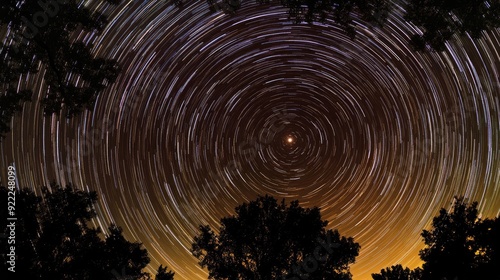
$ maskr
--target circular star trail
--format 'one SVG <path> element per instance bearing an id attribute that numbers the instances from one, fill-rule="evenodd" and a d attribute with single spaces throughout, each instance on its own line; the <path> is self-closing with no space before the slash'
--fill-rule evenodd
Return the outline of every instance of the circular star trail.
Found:
<path id="1" fill-rule="evenodd" d="M 262 193 L 289 200 L 298 199 L 304 207 L 320 206 L 329 228 L 337 228 L 343 236 L 352 236 L 361 246 L 360 254 L 351 270 L 355 280 L 371 279 L 370 274 L 397 263 L 414 268 L 419 265 L 418 250 L 424 246 L 419 235 L 442 207 L 449 207 L 454 195 L 463 195 L 478 202 L 481 214 L 491 217 L 500 214 L 500 138 L 499 36 L 497 32 L 486 33 L 483 39 L 456 38 L 443 53 L 414 53 L 406 42 L 416 29 L 402 19 L 402 8 L 396 5 L 396 11 L 383 29 L 371 28 L 358 21 L 356 40 L 350 40 L 332 21 L 321 24 L 292 24 L 283 8 L 245 3 L 235 15 L 210 14 L 205 1 L 190 1 L 180 10 L 161 1 L 129 1 L 117 7 L 89 3 L 109 15 L 110 24 L 102 34 L 87 34 L 85 40 L 93 42 L 95 55 L 118 59 L 123 69 L 116 82 L 99 96 L 94 109 L 70 120 L 55 116 L 43 119 L 39 102 L 26 103 L 22 114 L 14 118 L 14 129 L 1 144 L 2 166 L 15 162 L 20 185 L 37 187 L 55 180 L 63 184 L 71 182 L 81 188 L 98 191 L 100 199 L 96 225 L 105 228 L 112 221 L 122 226 L 127 239 L 142 241 L 153 259 L 149 268 L 152 273 L 161 262 L 176 272 L 176 279 L 206 279 L 207 275 L 188 251 L 199 224 L 218 225 L 219 219 L 233 213 L 234 207 Z M 43 73 L 29 77 L 34 86 L 43 87 Z M 37 99 L 42 98 L 43 91 L 39 89 Z"/>

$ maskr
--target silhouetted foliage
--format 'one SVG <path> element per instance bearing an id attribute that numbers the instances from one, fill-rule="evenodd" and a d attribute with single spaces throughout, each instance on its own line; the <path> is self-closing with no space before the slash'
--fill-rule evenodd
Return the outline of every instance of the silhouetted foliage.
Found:
<path id="1" fill-rule="evenodd" d="M 132 277 L 139 279 L 146 277 L 149 277 L 148 273 L 142 272 L 142 269 L 146 267 L 150 260 L 145 249 L 142 249 L 142 244 L 137 242 L 131 243 L 123 237 L 121 228 L 114 225 L 109 226 L 109 235 L 106 237 L 105 242 L 103 259 L 105 260 L 106 267 L 106 271 L 111 271 L 116 268 L 121 268 L 128 277 Z"/>
<path id="2" fill-rule="evenodd" d="M 463 197 L 456 197 L 450 212 L 443 208 L 433 220 L 431 230 L 423 230 L 422 235 L 426 247 L 420 251 L 420 257 L 424 262 L 422 269 L 418 268 L 412 271 L 407 268 L 403 269 L 401 265 L 397 265 L 382 270 L 380 274 L 372 274 L 373 280 L 412 279 L 410 280 L 478 279 L 500 280 L 498 269 L 500 262 L 499 254 L 500 250 L 499 244 L 500 240 L 500 218 L 490 219 L 480 219 L 478 215 L 477 202 L 468 204 Z"/>
<path id="3" fill-rule="evenodd" d="M 481 38 L 484 32 L 500 27 L 500 1 L 470 0 L 411 0 L 406 2 L 405 9 L 405 19 L 421 29 L 421 33 L 413 34 L 410 43 L 415 50 L 420 51 L 426 50 L 439 51 L 444 50 L 446 42 L 451 39 L 453 35 L 468 35 L 475 40 Z M 295 23 L 308 22 L 306 23 L 318 22 L 325 23 L 328 19 L 341 26 L 349 37 L 354 38 L 356 33 L 354 20 L 354 14 L 366 23 L 376 26 L 383 26 L 392 10 L 392 1 L 384 0 L 355 0 L 351 1 L 341 0 L 334 1 L 312 0 L 256 0 L 260 4 L 269 4 L 280 5 L 288 9 L 288 17 Z M 207 0 L 211 12 L 222 11 L 228 14 L 235 14 L 241 8 L 241 0 Z"/>
<path id="4" fill-rule="evenodd" d="M 80 36 L 80 40 L 69 39 L 74 32 L 101 32 L 107 23 L 106 17 L 97 11 L 92 11 L 87 7 L 74 0 L 58 1 L 54 0 L 38 1 L 2 0 L 0 4 L 0 30 L 8 31 L 5 43 L 0 45 L 0 135 L 4 136 L 6 132 L 10 131 L 9 124 L 11 117 L 22 108 L 21 103 L 31 99 L 33 85 L 27 82 L 27 75 L 36 73 L 41 69 L 44 73 L 44 88 L 35 90 L 44 92 L 45 96 L 42 101 L 45 114 L 59 113 L 64 108 L 66 117 L 71 117 L 86 109 L 92 108 L 98 94 L 104 90 L 109 84 L 114 82 L 119 72 L 119 67 L 116 61 L 111 59 L 95 58 L 92 52 L 93 45 L 84 42 L 84 36 Z M 120 0 L 108 0 L 109 3 L 118 4 Z"/>
<path id="5" fill-rule="evenodd" d="M 174 278 L 175 273 L 171 271 L 167 271 L 167 267 L 163 267 L 161 264 L 157 271 L 157 273 L 155 277 L 155 280 L 173 280 Z"/>
<path id="6" fill-rule="evenodd" d="M 422 276 L 422 270 L 419 268 L 414 269 L 416 270 L 411 270 L 407 267 L 404 268 L 399 264 L 386 268 L 381 270 L 382 271 L 378 274 L 372 274 L 372 276 L 373 280 L 420 280 Z"/>
<path id="7" fill-rule="evenodd" d="M 179 8 L 183 8 L 184 4 L 183 4 L 182 0 L 174 0 L 174 5 Z"/>
<path id="8" fill-rule="evenodd" d="M 445 44 L 454 34 L 463 35 L 467 34 L 474 39 L 482 38 L 482 32 L 500 27 L 500 1 L 470 0 L 409 0 L 405 8 L 406 12 L 405 19 L 411 22 L 423 30 L 423 34 L 414 34 L 411 39 L 411 43 L 416 50 L 422 50 L 429 49 L 437 51 L 441 51 L 445 49 Z"/>
<path id="9" fill-rule="evenodd" d="M 18 279 L 116 279 L 118 275 L 125 276 L 129 279 L 149 279 L 150 275 L 142 271 L 150 261 L 146 249 L 141 248 L 141 243 L 131 243 L 123 237 L 121 228 L 114 225 L 109 226 L 109 233 L 104 239 L 100 237 L 101 229 L 88 226 L 91 220 L 96 216 L 93 205 L 97 202 L 97 194 L 74 189 L 70 184 L 65 188 L 52 184 L 49 188 L 43 187 L 41 196 L 36 195 L 28 189 L 23 189 L 16 193 L 15 217 L 17 218 L 15 242 L 17 259 L 15 268 Z M 0 243 L 2 250 L 1 261 L 2 271 L 7 271 L 8 249 L 7 238 L 0 238 Z M 0 211 L 2 224 L 7 220 L 8 212 L 5 206 Z M 1 185 L 0 194 L 3 200 L 7 201 L 7 189 Z M 4 225 L 4 234 L 9 235 L 8 231 Z"/>
<path id="10" fill-rule="evenodd" d="M 459 279 L 500 279 L 498 272 L 499 261 L 498 256 L 499 251 L 498 242 L 499 236 L 498 217 L 493 220 L 488 219 L 482 220 L 478 217 L 477 202 L 467 204 L 463 197 L 456 197 L 451 211 L 449 213 L 445 208 L 441 209 L 438 216 L 433 219 L 431 230 L 424 230 L 422 234 L 426 247 L 420 251 L 420 257 L 424 262 L 423 267 L 423 275 L 422 279 L 453 279 L 457 277 Z M 484 278 L 480 275 L 489 276 Z"/>
<path id="11" fill-rule="evenodd" d="M 325 230 L 328 222 L 321 220 L 319 208 L 305 209 L 299 206 L 298 201 L 292 201 L 288 207 L 283 200 L 279 205 L 274 197 L 266 196 L 236 207 L 236 216 L 221 218 L 221 225 L 217 235 L 209 226 L 200 226 L 201 233 L 194 238 L 191 251 L 194 256 L 198 258 L 200 266 L 208 268 L 209 279 L 350 279 L 349 265 L 355 262 L 355 258 L 358 254 L 360 247 L 353 239 L 340 236 L 337 230 Z"/>
<path id="12" fill-rule="evenodd" d="M 347 1 L 343 0 L 337 1 L 309 0 L 256 0 L 261 4 L 272 4 L 281 5 L 287 8 L 289 19 L 296 23 L 307 22 L 307 23 L 318 22 L 325 22 L 329 18 L 341 26 L 350 37 L 354 38 L 356 33 L 353 14 L 357 13 L 365 21 L 380 27 L 386 20 L 391 7 L 391 2 L 387 0 L 359 0 Z M 207 0 L 210 10 L 213 12 L 221 10 L 226 13 L 231 14 L 236 13 L 241 6 L 241 0 Z"/>
<path id="13" fill-rule="evenodd" d="M 496 217 L 495 219 L 486 219 L 476 225 L 476 230 L 475 241 L 479 249 L 476 253 L 476 259 L 478 264 L 477 275 L 477 279 L 487 279 L 500 280 L 500 273 L 498 273 L 500 265 L 500 217 Z M 496 275 L 492 277 L 491 275 Z"/>

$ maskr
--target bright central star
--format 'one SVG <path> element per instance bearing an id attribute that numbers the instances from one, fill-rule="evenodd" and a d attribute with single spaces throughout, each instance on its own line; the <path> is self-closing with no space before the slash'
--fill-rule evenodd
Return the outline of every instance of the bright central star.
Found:
<path id="1" fill-rule="evenodd" d="M 293 142 L 293 138 L 292 137 L 288 137 L 287 139 L 288 143 L 292 143 Z"/>

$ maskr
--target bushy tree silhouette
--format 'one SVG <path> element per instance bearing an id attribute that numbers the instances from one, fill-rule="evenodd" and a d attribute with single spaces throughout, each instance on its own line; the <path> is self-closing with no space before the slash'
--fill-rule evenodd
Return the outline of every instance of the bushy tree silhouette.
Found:
<path id="1" fill-rule="evenodd" d="M 397 265 L 382 270 L 380 274 L 371 274 L 374 280 L 408 279 L 423 280 L 463 279 L 470 280 L 481 279 L 500 280 L 498 269 L 500 262 L 499 254 L 500 250 L 500 218 L 488 219 L 479 218 L 477 206 L 477 202 L 468 204 L 464 197 L 455 197 L 451 210 L 441 209 L 438 216 L 434 217 L 431 230 L 423 230 L 422 235 L 426 247 L 420 251 L 420 258 L 424 261 L 422 269 L 418 268 L 412 271 L 407 268 L 403 269 L 401 265 Z"/>
<path id="2" fill-rule="evenodd" d="M 150 261 L 146 249 L 143 249 L 140 243 L 127 241 L 122 234 L 122 229 L 112 224 L 108 230 L 108 234 L 101 238 L 101 230 L 89 226 L 91 219 L 95 217 L 94 205 L 97 200 L 97 194 L 76 189 L 69 185 L 63 188 L 53 183 L 51 186 L 42 188 L 42 195 L 38 196 L 28 189 L 23 189 L 16 193 L 16 205 L 14 215 L 17 219 L 15 242 L 16 255 L 15 268 L 15 276 L 19 279 L 117 279 L 117 274 L 130 279 L 149 279 L 151 275 L 142 271 Z M 8 261 L 11 257 L 5 254 L 10 245 L 7 238 L 0 238 L 0 245 L 2 249 L 1 262 L 2 271 L 7 271 Z M 7 211 L 7 207 L 3 207 L 0 211 L 2 224 L 12 215 Z M 0 185 L 0 197 L 7 202 L 8 189 Z M 4 224 L 2 228 L 4 236 L 10 234 Z"/>
<path id="3" fill-rule="evenodd" d="M 104 90 L 109 84 L 114 82 L 119 72 L 119 66 L 115 60 L 94 57 L 91 50 L 93 46 L 84 42 L 84 35 L 78 41 L 71 37 L 74 32 L 101 32 L 107 23 L 106 17 L 97 11 L 92 11 L 85 5 L 81 5 L 80 1 L 71 0 L 61 1 L 54 0 L 38 1 L 2 0 L 0 4 L 0 30 L 6 31 L 7 37 L 0 45 L 0 136 L 4 136 L 10 129 L 9 123 L 13 115 L 21 110 L 23 102 L 31 99 L 33 84 L 27 83 L 27 75 L 36 73 L 41 69 L 44 74 L 43 87 L 35 90 L 46 93 L 42 101 L 45 114 L 59 113 L 64 107 L 64 114 L 68 117 L 74 116 L 83 110 L 92 108 L 98 94 Z M 118 4 L 120 0 L 108 0 L 109 3 Z"/>
<path id="4" fill-rule="evenodd" d="M 476 262 L 478 263 L 477 270 L 476 279 L 485 279 L 500 280 L 500 273 L 498 273 L 500 265 L 500 216 L 493 219 L 486 219 L 476 225 L 475 240 L 479 249 L 475 252 Z"/>
<path id="5" fill-rule="evenodd" d="M 386 268 L 381 270 L 382 271 L 378 274 L 372 274 L 372 276 L 373 280 L 420 280 L 422 275 L 422 270 L 419 268 L 412 270 L 406 267 L 404 268 L 399 264 Z"/>
<path id="6" fill-rule="evenodd" d="M 420 251 L 420 257 L 424 262 L 422 279 L 426 280 L 441 279 L 452 279 L 456 278 L 461 279 L 481 279 L 477 277 L 485 273 L 487 268 L 492 268 L 499 265 L 498 260 L 498 241 L 493 241 L 499 237 L 498 232 L 498 217 L 494 220 L 483 220 L 478 217 L 477 201 L 468 205 L 463 197 L 456 197 L 453 206 L 450 212 L 443 208 L 440 210 L 439 215 L 434 218 L 432 224 L 432 229 L 423 231 L 422 234 L 426 247 Z M 500 277 L 498 273 L 493 273 L 488 279 L 499 279 Z"/>
<path id="7" fill-rule="evenodd" d="M 173 280 L 174 278 L 175 273 L 171 271 L 167 271 L 167 268 L 160 265 L 160 266 L 157 271 L 157 273 L 155 279 L 156 280 Z"/>
<path id="8" fill-rule="evenodd" d="M 455 35 L 463 35 L 467 34 L 474 39 L 481 38 L 484 31 L 492 30 L 500 26 L 500 1 L 470 0 L 457 0 L 453 1 L 445 0 L 408 0 L 405 8 L 406 13 L 404 18 L 423 30 L 423 34 L 415 34 L 412 36 L 411 43 L 416 50 L 423 50 L 428 49 L 436 51 L 442 51 L 445 47 L 445 43 Z"/>
<path id="9" fill-rule="evenodd" d="M 123 237 L 121 228 L 114 225 L 109 226 L 109 235 L 106 237 L 104 247 L 103 261 L 102 263 L 106 265 L 106 271 L 112 271 L 117 268 L 121 268 L 121 272 L 124 273 L 129 277 L 134 277 L 134 279 L 143 279 L 149 277 L 148 273 L 142 271 L 150 261 L 146 250 L 141 248 L 142 244 L 136 242 L 132 243 L 128 241 Z"/>
<path id="10" fill-rule="evenodd" d="M 484 32 L 500 27 L 500 1 L 470 0 L 409 0 L 404 3 L 405 19 L 421 29 L 421 32 L 412 35 L 409 44 L 417 51 L 443 51 L 446 43 L 455 35 L 468 35 L 475 40 L 482 37 Z M 325 22 L 329 19 L 342 27 L 346 34 L 353 39 L 356 34 L 354 17 L 358 18 L 369 24 L 379 27 L 383 26 L 392 10 L 392 1 L 384 0 L 353 0 L 349 1 L 339 0 L 328 1 L 318 0 L 256 0 L 261 4 L 270 4 L 281 5 L 288 9 L 288 16 L 294 23 L 309 22 Z M 209 6 L 210 11 L 215 12 L 221 10 L 228 14 L 235 14 L 241 8 L 241 0 L 206 0 Z"/>
<path id="11" fill-rule="evenodd" d="M 208 268 L 210 279 L 260 279 L 264 280 L 279 279 L 350 279 L 349 265 L 355 262 L 355 258 L 358 254 L 360 246 L 350 238 L 343 237 L 335 230 L 325 230 L 328 222 L 321 220 L 319 208 L 305 209 L 299 206 L 298 201 L 292 201 L 288 207 L 284 200 L 279 204 L 275 198 L 266 195 L 248 203 L 244 203 L 236 208 L 236 216 L 222 218 L 218 235 L 208 226 L 200 226 L 201 233 L 195 237 L 192 246 L 192 254 L 199 259 L 200 266 Z"/>
<path id="12" fill-rule="evenodd" d="M 305 22 L 309 23 L 316 22 L 325 22 L 329 19 L 340 25 L 349 37 L 354 38 L 356 33 L 355 29 L 354 14 L 360 16 L 364 21 L 377 26 L 382 26 L 386 20 L 391 7 L 391 1 L 385 0 L 353 0 L 349 1 L 339 0 L 330 1 L 314 0 L 256 0 L 261 4 L 268 4 L 281 5 L 288 9 L 288 16 L 293 22 L 298 23 Z M 212 13 L 220 10 L 228 14 L 233 14 L 237 12 L 241 6 L 241 0 L 206 0 Z"/>

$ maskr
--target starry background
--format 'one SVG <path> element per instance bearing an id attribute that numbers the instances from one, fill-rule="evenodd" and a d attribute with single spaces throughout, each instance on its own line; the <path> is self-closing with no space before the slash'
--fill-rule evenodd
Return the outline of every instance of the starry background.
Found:
<path id="1" fill-rule="evenodd" d="M 7 165 L 16 165 L 19 186 L 33 187 L 39 194 L 39 186 L 55 181 L 65 184 L 71 182 L 79 188 L 98 191 L 99 197 L 97 225 L 105 229 L 111 221 L 123 227 L 126 238 L 143 242 L 151 257 L 150 273 L 162 263 L 176 272 L 175 279 L 206 279 L 207 275 L 188 251 L 199 224 L 217 226 L 220 218 L 232 214 L 235 206 L 264 194 L 298 201 L 305 207 L 321 206 L 323 219 L 330 221 L 328 228 L 337 228 L 343 236 L 352 236 L 361 246 L 360 254 L 351 270 L 355 280 L 371 279 L 370 274 L 397 263 L 413 268 L 421 264 L 417 253 L 424 245 L 419 235 L 441 208 L 450 206 L 454 195 L 463 195 L 478 202 L 483 218 L 500 215 L 500 82 L 499 33 L 492 30 L 477 42 L 464 37 L 448 44 L 445 53 L 414 53 L 406 42 L 415 28 L 402 19 L 402 7 L 397 5 L 384 29 L 371 28 L 358 21 L 356 41 L 350 40 L 334 23 L 292 25 L 283 8 L 245 2 L 236 15 L 210 14 L 205 1 L 188 1 L 181 10 L 162 1 L 128 1 L 116 7 L 95 2 L 84 2 L 108 14 L 110 22 L 102 34 L 76 34 L 80 38 L 93 43 L 95 55 L 118 59 L 123 69 L 116 82 L 99 96 L 94 109 L 70 120 L 56 116 L 44 118 L 38 101 L 44 94 L 43 72 L 26 78 L 35 87 L 33 102 L 25 104 L 23 112 L 13 119 L 13 130 L 1 144 L 1 181 L 6 182 Z"/>

